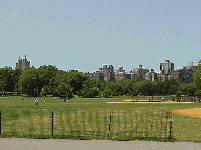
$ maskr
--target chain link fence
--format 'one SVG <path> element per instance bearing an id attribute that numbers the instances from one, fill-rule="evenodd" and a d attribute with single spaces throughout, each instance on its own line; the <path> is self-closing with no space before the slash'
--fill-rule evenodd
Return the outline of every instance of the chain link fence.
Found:
<path id="1" fill-rule="evenodd" d="M 172 121 L 170 112 L 160 111 L 156 110 L 153 112 L 146 110 L 141 109 L 135 110 L 94 110 L 51 110 L 46 109 L 30 110 L 23 110 L 5 109 L 1 111 L 1 137 L 14 137 L 37 138 L 57 138 L 80 139 L 99 139 L 122 140 L 147 140 L 164 141 L 169 140 L 173 138 Z"/>

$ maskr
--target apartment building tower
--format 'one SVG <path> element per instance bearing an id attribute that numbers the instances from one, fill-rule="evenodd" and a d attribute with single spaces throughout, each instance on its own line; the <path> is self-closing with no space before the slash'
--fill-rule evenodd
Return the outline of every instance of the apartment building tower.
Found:
<path id="1" fill-rule="evenodd" d="M 15 68 L 19 67 L 20 68 L 23 70 L 25 69 L 23 68 L 30 67 L 30 61 L 27 60 L 26 55 L 25 54 L 25 59 L 22 60 L 20 56 L 19 57 L 17 64 L 16 62 L 16 67 Z"/>
<path id="2" fill-rule="evenodd" d="M 160 63 L 160 74 L 163 75 L 169 75 L 171 72 L 172 71 L 174 70 L 174 63 L 170 62 L 168 61 L 170 60 L 165 60 L 165 62 Z"/>

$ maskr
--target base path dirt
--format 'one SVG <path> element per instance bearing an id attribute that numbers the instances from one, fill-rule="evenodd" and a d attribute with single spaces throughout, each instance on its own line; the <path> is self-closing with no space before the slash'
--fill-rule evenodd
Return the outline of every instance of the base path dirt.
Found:
<path id="1" fill-rule="evenodd" d="M 177 109 L 171 110 L 172 113 L 182 115 L 193 117 L 196 117 L 201 118 L 201 108 L 192 108 L 190 109 Z"/>

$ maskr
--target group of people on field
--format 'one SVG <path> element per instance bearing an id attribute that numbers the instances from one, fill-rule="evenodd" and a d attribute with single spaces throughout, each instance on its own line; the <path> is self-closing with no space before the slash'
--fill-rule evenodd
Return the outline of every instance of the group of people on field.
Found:
<path id="1" fill-rule="evenodd" d="M 36 106 L 37 108 L 38 106 L 39 101 L 37 97 L 35 98 Z M 64 104 L 66 102 L 66 98 L 64 98 Z M 44 99 L 44 105 L 46 103 L 46 99 Z M 69 102 L 69 98 L 68 96 L 67 102 Z M 24 100 L 24 99 L 23 98 L 23 100 Z"/>

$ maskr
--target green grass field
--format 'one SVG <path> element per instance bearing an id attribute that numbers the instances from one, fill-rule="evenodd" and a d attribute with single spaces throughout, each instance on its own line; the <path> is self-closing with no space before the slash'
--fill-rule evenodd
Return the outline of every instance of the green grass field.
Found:
<path id="1" fill-rule="evenodd" d="M 59 98 L 39 97 L 39 107 L 36 108 L 35 103 L 35 98 L 31 97 L 11 96 L 13 97 L 0 98 L 1 122 L 1 133 L 0 137 L 15 137 L 38 138 L 59 138 L 82 139 L 99 139 L 122 140 L 143 140 L 166 141 L 178 141 L 201 142 L 201 129 L 200 124 L 201 118 L 189 117 L 175 114 L 171 114 L 172 126 L 171 139 L 169 139 L 170 133 L 170 125 L 169 123 L 170 119 L 167 113 L 170 110 L 180 108 L 200 108 L 201 104 L 197 103 L 189 104 L 180 103 L 174 104 L 156 104 L 152 103 L 148 104 L 132 103 L 105 103 L 108 102 L 121 102 L 132 98 L 127 96 L 110 98 L 74 98 L 70 99 L 69 103 L 64 103 L 64 100 Z M 151 99 L 151 97 L 141 97 L 140 100 L 146 100 Z M 52 133 L 52 110 L 53 112 L 53 136 Z M 161 98 L 154 97 L 154 101 Z M 42 103 L 45 98 L 46 100 L 46 104 Z M 110 121 L 110 114 L 111 116 L 111 124 Z M 110 127 L 110 133 L 109 130 L 109 125 Z"/>

